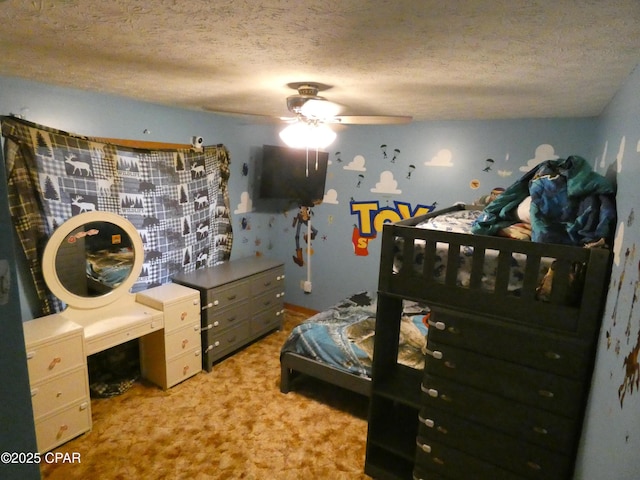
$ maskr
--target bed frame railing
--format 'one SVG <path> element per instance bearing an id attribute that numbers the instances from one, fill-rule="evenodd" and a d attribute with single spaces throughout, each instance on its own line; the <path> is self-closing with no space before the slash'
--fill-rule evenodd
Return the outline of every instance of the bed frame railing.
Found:
<path id="1" fill-rule="evenodd" d="M 471 312 L 508 319 L 518 315 L 527 323 L 547 329 L 556 329 L 582 336 L 584 325 L 594 325 L 598 322 L 581 321 L 584 317 L 601 316 L 598 306 L 607 289 L 601 284 L 610 267 L 610 251 L 603 249 L 591 249 L 571 246 L 522 241 L 493 236 L 473 235 L 421 229 L 413 226 L 436 215 L 464 208 L 463 205 L 383 226 L 379 290 L 426 302 L 433 307 L 451 305 Z M 499 253 L 493 289 L 483 288 L 483 270 L 487 252 L 495 253 Z M 512 254 L 526 255 L 524 274 L 517 289 L 510 285 Z M 462 287 L 459 280 L 459 258 L 461 249 L 471 256 L 471 271 L 465 273 L 468 279 Z M 542 298 L 539 288 L 543 280 L 540 272 L 553 262 L 553 280 L 549 282 L 550 292 Z M 438 277 L 434 272 L 437 267 L 438 246 L 447 245 L 446 272 Z M 421 270 L 415 269 L 416 241 L 425 242 Z M 398 253 L 403 260 L 398 269 Z M 401 252 L 397 249 L 401 238 Z"/>

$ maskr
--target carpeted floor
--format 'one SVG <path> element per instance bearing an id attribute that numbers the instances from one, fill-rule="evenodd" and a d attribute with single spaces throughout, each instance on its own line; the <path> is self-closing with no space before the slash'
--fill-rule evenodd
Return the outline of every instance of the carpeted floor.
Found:
<path id="1" fill-rule="evenodd" d="M 217 364 L 211 373 L 204 372 L 166 391 L 140 381 L 124 394 L 112 398 L 92 400 L 93 430 L 57 448 L 54 452 L 79 454 L 80 463 L 43 464 L 41 470 L 43 479 L 153 479 L 344 480 L 369 479 L 363 472 L 367 429 L 367 398 L 309 379 L 303 379 L 286 395 L 279 392 L 279 351 L 290 330 L 304 318 L 299 313 L 288 311 L 285 317 L 285 328 L 264 338 Z"/>

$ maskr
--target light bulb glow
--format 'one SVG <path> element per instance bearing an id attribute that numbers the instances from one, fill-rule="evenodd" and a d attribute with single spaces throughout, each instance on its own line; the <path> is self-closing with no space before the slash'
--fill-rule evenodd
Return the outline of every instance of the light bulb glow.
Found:
<path id="1" fill-rule="evenodd" d="M 325 149 L 336 139 L 336 133 L 329 127 L 325 124 L 314 124 L 302 121 L 299 121 L 284 128 L 280 133 L 280 137 L 286 145 L 292 148 Z"/>

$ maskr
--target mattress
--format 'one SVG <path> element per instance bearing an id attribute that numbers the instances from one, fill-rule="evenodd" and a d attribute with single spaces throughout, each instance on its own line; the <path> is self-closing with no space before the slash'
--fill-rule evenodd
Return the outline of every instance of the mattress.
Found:
<path id="1" fill-rule="evenodd" d="M 368 292 L 359 292 L 348 297 L 332 307 L 313 316 L 294 328 L 281 349 L 281 353 L 292 352 L 358 376 L 370 377 L 375 332 L 376 310 L 376 295 Z M 398 355 L 398 363 L 413 368 L 424 369 L 424 353 L 426 346 L 428 308 L 412 301 L 404 301 Z"/>

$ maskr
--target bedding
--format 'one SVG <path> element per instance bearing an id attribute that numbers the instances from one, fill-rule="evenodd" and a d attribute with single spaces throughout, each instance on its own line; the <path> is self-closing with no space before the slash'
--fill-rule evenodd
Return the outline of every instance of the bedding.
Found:
<path id="1" fill-rule="evenodd" d="M 415 225 L 416 228 L 464 234 L 472 234 L 472 228 L 475 223 L 483 214 L 482 210 L 461 210 L 453 211 L 429 218 Z M 490 291 L 494 290 L 500 254 L 499 250 L 485 249 L 481 290 Z M 513 292 L 517 292 L 521 288 L 524 277 L 527 257 L 514 251 L 509 259 L 510 265 L 509 272 L 508 289 Z M 460 245 L 457 269 L 457 286 L 468 288 L 469 284 L 473 258 L 473 246 Z M 436 242 L 436 259 L 433 272 L 433 280 L 441 284 L 445 283 L 445 277 L 449 256 L 449 244 L 442 242 Z M 412 264 L 414 270 L 422 274 L 426 241 L 417 238 L 414 245 Z M 404 238 L 397 237 L 394 248 L 394 272 L 400 271 L 404 260 L 403 256 Z M 539 279 L 545 276 L 554 259 L 549 258 L 543 258 L 540 266 Z M 510 236 L 515 236 L 516 225 L 510 225 L 511 229 Z M 522 225 L 521 229 L 526 230 L 527 226 Z M 506 232 L 500 236 L 508 236 Z"/>
<path id="2" fill-rule="evenodd" d="M 298 354 L 357 376 L 370 377 L 375 330 L 376 296 L 368 292 L 360 292 L 348 297 L 332 307 L 313 316 L 294 328 L 281 349 L 281 355 L 289 352 Z M 426 344 L 428 308 L 414 302 L 405 300 L 403 304 L 403 314 L 398 354 L 398 363 L 417 369 L 424 369 L 424 351 Z"/>
<path id="3" fill-rule="evenodd" d="M 502 229 L 520 221 L 518 217 L 518 207 L 530 196 L 531 239 L 538 242 L 582 246 L 604 239 L 610 241 L 615 230 L 616 220 L 615 189 L 609 180 L 591 169 L 586 160 L 578 156 L 571 156 L 566 159 L 544 161 L 529 171 L 486 206 L 472 228 L 474 234 L 495 235 Z"/>

